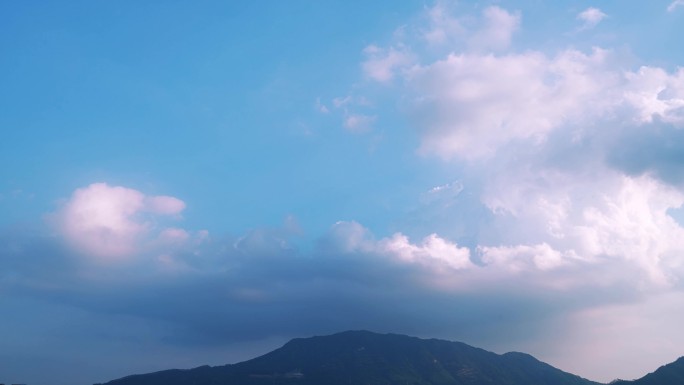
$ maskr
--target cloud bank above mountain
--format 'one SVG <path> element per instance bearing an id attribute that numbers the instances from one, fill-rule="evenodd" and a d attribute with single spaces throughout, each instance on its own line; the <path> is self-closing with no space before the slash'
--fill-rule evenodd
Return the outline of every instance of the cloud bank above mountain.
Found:
<path id="1" fill-rule="evenodd" d="M 251 167 L 221 181 L 237 195 L 218 194 L 207 200 L 185 198 L 189 191 L 213 188 L 190 177 L 170 188 L 141 183 L 88 182 L 73 186 L 44 212 L 44 224 L 7 226 L 0 230 L 0 301 L 9 316 L 0 338 L 8 343 L 0 358 L 29 357 L 51 367 L 92 362 L 106 355 L 112 367 L 92 366 L 111 378 L 141 371 L 245 359 L 290 338 L 357 328 L 459 340 L 500 352 L 511 350 L 527 351 L 563 369 L 604 381 L 617 374 L 636 377 L 683 354 L 684 338 L 678 331 L 684 316 L 678 309 L 684 294 L 684 174 L 681 170 L 684 121 L 684 70 L 676 64 L 640 59 L 606 29 L 619 17 L 608 7 L 577 6 L 563 12 L 562 37 L 530 37 L 527 29 L 538 23 L 522 9 L 502 4 L 486 6 L 439 1 L 357 48 L 356 78 L 313 99 L 312 112 L 325 118 L 322 128 L 297 116 L 297 126 L 307 130 L 293 150 L 276 135 L 272 143 L 240 141 L 246 130 L 239 126 L 238 113 L 221 119 L 217 143 L 202 144 L 219 160 L 204 168 L 214 183 L 219 168 Z M 255 213 L 278 198 L 301 195 L 309 201 L 273 211 L 270 222 L 242 227 L 240 231 L 208 232 L 199 217 L 236 217 L 249 225 L 261 219 Z M 361 148 L 336 159 L 337 169 L 326 163 L 320 173 L 294 175 L 317 167 L 316 160 L 340 155 L 316 148 L 323 142 Z M 364 186 L 386 183 L 409 199 L 374 199 Z M 260 116 L 271 106 L 263 101 L 283 85 L 275 80 L 256 97 Z M 324 227 L 301 226 L 297 217 L 325 210 Z M 432 185 L 408 186 L 396 174 L 425 175 Z M 380 165 L 366 163 L 365 153 L 395 154 Z M 354 198 L 372 208 L 364 219 L 349 207 Z M 222 210 L 230 200 L 247 207 L 240 215 Z M 671 18 L 682 9 L 677 0 L 659 11 Z M 279 166 L 290 158 L 303 159 L 306 167 Z M 245 147 L 250 157 L 239 158 L 238 147 Z M 217 112 L 203 105 L 203 118 Z M 279 164 L 266 173 L 265 163 Z M 326 186 L 320 175 L 336 182 Z"/>

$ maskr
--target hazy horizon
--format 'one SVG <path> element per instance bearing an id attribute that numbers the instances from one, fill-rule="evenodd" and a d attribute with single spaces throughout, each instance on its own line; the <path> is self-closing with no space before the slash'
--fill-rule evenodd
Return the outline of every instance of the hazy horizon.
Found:
<path id="1" fill-rule="evenodd" d="M 561 369 L 595 381 L 638 378 L 684 355 L 684 208 L 684 94 L 684 1 L 431 1 L 209 1 L 79 2 L 0 1 L 0 162 L 0 383 L 43 385 L 84 385 L 155 370 L 233 363 L 268 352 L 292 338 L 361 329 L 465 342 L 495 352 L 522 351 Z"/>

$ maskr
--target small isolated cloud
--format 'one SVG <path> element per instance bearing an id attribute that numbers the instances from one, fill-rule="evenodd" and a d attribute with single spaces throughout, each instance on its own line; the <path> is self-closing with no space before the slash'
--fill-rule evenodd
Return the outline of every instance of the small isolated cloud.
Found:
<path id="1" fill-rule="evenodd" d="M 117 259 L 129 256 L 141 250 L 141 244 L 155 227 L 154 221 L 157 217 L 179 215 L 185 207 L 185 203 L 179 199 L 168 196 L 148 196 L 137 190 L 119 186 L 111 186 L 105 183 L 95 183 L 75 191 L 69 199 L 53 217 L 57 230 L 69 245 L 83 254 L 103 259 Z M 171 228 L 161 231 L 160 239 L 177 242 L 187 236 L 184 230 Z"/>
<path id="2" fill-rule="evenodd" d="M 320 98 L 317 98 L 316 101 L 315 105 L 317 110 L 321 113 L 324 114 L 326 114 L 330 112 L 328 107 L 324 104 L 321 102 Z"/>
<path id="3" fill-rule="evenodd" d="M 439 203 L 442 207 L 447 207 L 451 206 L 464 189 L 464 185 L 459 181 L 455 181 L 453 182 L 433 187 L 421 195 L 421 203 L 430 204 Z"/>
<path id="4" fill-rule="evenodd" d="M 674 1 L 668 5 L 667 10 L 668 12 L 672 12 L 674 11 L 681 6 L 683 6 L 684 4 L 684 0 L 676 0 Z"/>
<path id="5" fill-rule="evenodd" d="M 579 28 L 582 30 L 590 29 L 595 27 L 597 25 L 604 19 L 608 16 L 599 9 L 594 7 L 590 7 L 577 15 L 577 19 L 582 21 L 583 25 Z"/>
<path id="6" fill-rule="evenodd" d="M 346 106 L 352 102 L 353 101 L 352 97 L 348 95 L 349 96 L 343 97 L 337 97 L 333 99 L 333 104 L 335 108 L 341 108 Z"/>
<path id="7" fill-rule="evenodd" d="M 351 114 L 346 115 L 344 122 L 344 127 L 349 131 L 353 133 L 362 133 L 367 132 L 372 129 L 372 125 L 376 119 L 376 117 L 367 115 L 351 113 Z"/>

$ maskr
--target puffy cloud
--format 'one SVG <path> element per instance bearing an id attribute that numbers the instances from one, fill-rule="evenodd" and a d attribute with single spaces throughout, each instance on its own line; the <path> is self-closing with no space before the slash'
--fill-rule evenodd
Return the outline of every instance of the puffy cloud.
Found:
<path id="1" fill-rule="evenodd" d="M 436 234 L 431 234 L 424 238 L 419 246 L 409 242 L 408 237 L 400 233 L 396 233 L 392 237 L 381 240 L 378 245 L 379 250 L 385 253 L 392 255 L 401 260 L 410 263 L 418 263 L 431 265 L 440 264 L 452 269 L 464 269 L 474 266 L 470 260 L 470 252 L 468 248 L 460 247 L 440 237 Z"/>
<path id="2" fill-rule="evenodd" d="M 154 229 L 156 216 L 179 215 L 185 207 L 185 203 L 177 198 L 166 196 L 147 196 L 136 190 L 119 186 L 110 186 L 105 183 L 95 183 L 86 187 L 77 189 L 53 217 L 56 229 L 69 245 L 85 255 L 103 259 L 119 259 L 130 256 L 140 251 L 143 244 Z M 183 229 L 170 229 L 162 230 L 160 238 L 166 241 L 172 240 L 177 241 L 187 235 Z"/>
<path id="3" fill-rule="evenodd" d="M 520 26 L 521 14 L 496 7 L 486 8 L 481 17 L 455 16 L 443 2 L 427 10 L 427 25 L 405 26 L 401 42 L 395 42 L 414 54 L 416 62 L 395 74 L 403 80 L 394 91 L 420 137 L 419 154 L 445 159 L 444 167 L 460 174 L 461 183 L 441 206 L 440 228 L 468 229 L 468 243 L 477 253 L 469 257 L 475 265 L 468 279 L 488 281 L 495 276 L 508 281 L 533 276 L 536 284 L 574 290 L 583 285 L 633 287 L 644 292 L 679 287 L 682 276 L 682 226 L 670 214 L 683 205 L 682 174 L 677 169 L 680 132 L 684 122 L 684 69 L 671 71 L 655 66 L 628 67 L 615 50 L 595 47 L 588 51 L 562 47 L 553 54 L 532 48 L 512 49 L 511 39 Z M 478 196 L 468 201 L 480 205 L 491 214 L 470 219 L 463 211 L 463 188 Z M 600 9 L 588 8 L 577 17 L 590 29 L 607 17 Z M 401 234 L 381 242 L 397 244 L 396 250 L 416 250 L 424 245 L 412 244 Z M 420 197 L 428 205 L 440 200 L 433 198 L 449 190 L 446 185 Z M 451 44 L 443 53 L 433 50 L 436 44 Z M 480 44 L 471 44 L 481 36 L 489 36 Z"/>
<path id="4" fill-rule="evenodd" d="M 434 53 L 418 55 L 426 50 L 417 43 L 425 40 L 403 36 L 403 40 L 392 44 L 402 47 L 402 52 L 412 52 L 413 62 L 393 61 L 391 77 L 399 76 L 403 81 L 403 97 L 410 102 L 403 102 L 415 126 L 421 133 L 422 143 L 420 149 L 423 154 L 436 154 L 445 159 L 459 158 L 469 160 L 488 158 L 505 145 L 527 141 L 541 146 L 554 131 L 575 131 L 574 140 L 581 139 L 588 127 L 598 121 L 627 125 L 632 123 L 649 124 L 655 119 L 681 126 L 684 116 L 684 69 L 669 72 L 662 68 L 646 66 L 633 70 L 623 67 L 619 56 L 611 50 L 596 47 L 586 52 L 571 48 L 561 49 L 554 55 L 532 49 L 518 52 L 508 49 L 510 40 L 520 24 L 521 14 L 509 12 L 497 6 L 484 9 L 480 23 L 458 34 L 458 39 L 465 43 L 453 47 L 445 56 L 434 58 Z M 429 16 L 429 31 L 447 20 L 459 20 L 449 14 L 449 8 L 441 3 L 427 10 Z M 583 20 L 590 23 L 597 22 L 606 16 L 599 9 L 590 8 L 581 14 Z M 383 55 L 394 50 L 371 45 L 370 51 Z M 418 37 L 424 37 L 424 29 L 406 27 L 407 31 L 418 30 Z M 390 79 L 389 71 L 383 79 Z"/>
<path id="5" fill-rule="evenodd" d="M 628 72 L 626 76 L 627 84 L 624 91 L 624 98 L 627 104 L 636 110 L 636 120 L 641 123 L 651 123 L 656 119 L 681 127 L 684 123 L 684 68 L 679 68 L 676 72 L 669 74 L 662 68 L 642 66 L 637 72 Z"/>
<path id="6" fill-rule="evenodd" d="M 471 47 L 477 50 L 490 50 L 488 49 L 498 50 L 508 48 L 511 42 L 513 34 L 519 29 L 521 16 L 519 12 L 511 13 L 497 6 L 489 6 L 483 12 L 483 27 L 471 37 L 470 43 Z"/>
<path id="7" fill-rule="evenodd" d="M 499 147 L 516 139 L 527 139 L 541 144 L 550 131 L 569 121 L 574 123 L 583 122 L 604 114 L 613 102 L 599 93 L 604 90 L 612 91 L 618 79 L 616 75 L 605 70 L 608 53 L 598 49 L 589 54 L 567 49 L 552 59 L 539 52 L 530 52 L 500 56 L 463 53 L 450 55 L 446 58 L 428 65 L 414 68 L 408 76 L 410 90 L 415 101 L 412 114 L 416 126 L 420 128 L 422 135 L 421 152 L 434 153 L 446 159 L 456 156 L 467 159 L 472 159 L 491 156 Z"/>
<path id="8" fill-rule="evenodd" d="M 444 268 L 454 270 L 466 269 L 474 266 L 470 260 L 470 250 L 442 238 L 436 234 L 431 234 L 425 237 L 420 244 L 414 244 L 410 242 L 407 236 L 401 233 L 396 233 L 390 237 L 375 240 L 370 231 L 355 221 L 348 222 L 342 221 L 336 223 L 330 231 L 340 250 L 347 252 L 359 252 L 381 256 L 388 256 L 390 260 L 402 263 L 417 264 L 439 272 L 444 272 Z"/>
<path id="9" fill-rule="evenodd" d="M 159 223 L 166 217 L 178 218 L 186 205 L 174 197 L 151 197 L 133 189 L 96 184 L 77 190 L 55 215 L 58 232 L 78 251 L 104 259 L 121 258 L 152 247 L 160 268 L 114 275 L 97 284 L 76 273 L 70 251 L 48 239 L 22 238 L 0 233 L 0 290 L 58 303 L 103 317 L 116 314 L 167 327 L 153 335 L 156 343 L 186 348 L 277 336 L 296 336 L 364 328 L 464 340 L 490 349 L 553 353 L 553 346 L 570 346 L 583 357 L 588 350 L 572 344 L 578 336 L 604 338 L 601 365 L 615 367 L 615 350 L 606 350 L 629 334 L 661 364 L 680 352 L 679 345 L 664 343 L 681 322 L 681 314 L 669 312 L 680 300 L 684 271 L 682 226 L 671 214 L 684 204 L 681 164 L 683 73 L 656 67 L 625 68 L 611 50 L 598 48 L 586 51 L 562 47 L 553 54 L 535 49 L 511 50 L 511 41 L 522 20 L 520 14 L 492 6 L 473 22 L 452 15 L 444 2 L 428 10 L 428 25 L 405 29 L 406 44 L 394 42 L 389 48 L 369 47 L 362 67 L 368 80 L 393 84 L 392 98 L 397 94 L 420 138 L 419 152 L 446 160 L 425 173 L 442 173 L 446 182 L 421 195 L 423 206 L 438 205 L 440 223 L 426 220 L 420 229 L 375 236 L 369 229 L 354 221 L 338 222 L 313 248 L 299 250 L 288 229 L 254 229 L 241 236 L 212 237 Z M 348 118 L 354 116 L 347 108 L 361 105 L 361 96 L 334 99 L 331 104 Z M 567 369 L 577 357 L 559 352 L 552 361 Z M 653 367 L 625 364 L 636 376 Z M 607 338 L 603 325 L 620 330 Z M 659 330 L 658 340 L 644 339 Z M 469 229 L 466 234 L 448 229 Z"/>
<path id="10" fill-rule="evenodd" d="M 684 70 L 669 71 L 653 66 L 626 68 L 612 50 L 595 47 L 589 53 L 566 47 L 553 55 L 531 49 L 495 53 L 466 45 L 435 60 L 432 55 L 423 55 L 423 62 L 402 71 L 403 99 L 409 117 L 421 136 L 420 153 L 427 156 L 436 155 L 462 171 L 464 185 L 479 194 L 479 201 L 493 215 L 485 221 L 469 219 L 458 212 L 460 205 L 442 205 L 442 209 L 453 214 L 441 216 L 456 228 L 473 227 L 470 243 L 478 249 L 480 261 L 490 272 L 554 271 L 548 279 L 558 279 L 558 274 L 567 274 L 563 281 L 572 286 L 600 280 L 596 275 L 576 273 L 590 269 L 613 270 L 606 279 L 616 284 L 626 280 L 619 277 L 620 271 L 643 290 L 676 286 L 681 278 L 682 227 L 669 213 L 682 206 L 681 176 L 674 171 L 673 144 L 684 121 Z M 500 41 L 506 43 L 518 26 L 520 16 L 498 8 L 487 8 L 483 14 L 483 25 L 501 25 Z M 607 16 L 599 10 L 591 7 L 577 17 L 593 26 Z M 447 7 L 438 5 L 429 21 L 429 28 L 433 28 L 437 20 L 461 20 L 447 13 Z M 461 39 L 472 39 L 487 27 L 461 31 Z M 643 148 L 645 137 L 653 148 L 669 149 L 660 156 Z M 425 52 L 415 44 L 405 46 L 413 52 Z M 508 43 L 497 46 L 482 45 L 491 50 L 509 47 Z M 460 198 L 457 194 L 450 198 L 451 203 Z"/>
<path id="11" fill-rule="evenodd" d="M 593 28 L 600 23 L 603 19 L 607 17 L 607 14 L 603 13 L 599 8 L 589 7 L 577 15 L 577 19 L 583 21 L 583 25 L 582 25 L 581 29 L 589 29 Z"/>

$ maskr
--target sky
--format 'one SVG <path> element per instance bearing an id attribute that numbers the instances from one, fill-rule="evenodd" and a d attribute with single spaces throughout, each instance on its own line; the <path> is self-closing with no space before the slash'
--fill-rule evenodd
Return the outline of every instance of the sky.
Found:
<path id="1" fill-rule="evenodd" d="M 684 1 L 593 0 L 443 1 L 149 1 L 0 1 L 0 285 L 0 382 L 39 385 L 87 385 L 137 373 L 239 362 L 270 351 L 290 339 L 360 329 L 456 340 L 497 352 L 522 351 L 569 372 L 597 381 L 638 378 L 684 354 L 684 68 Z"/>

